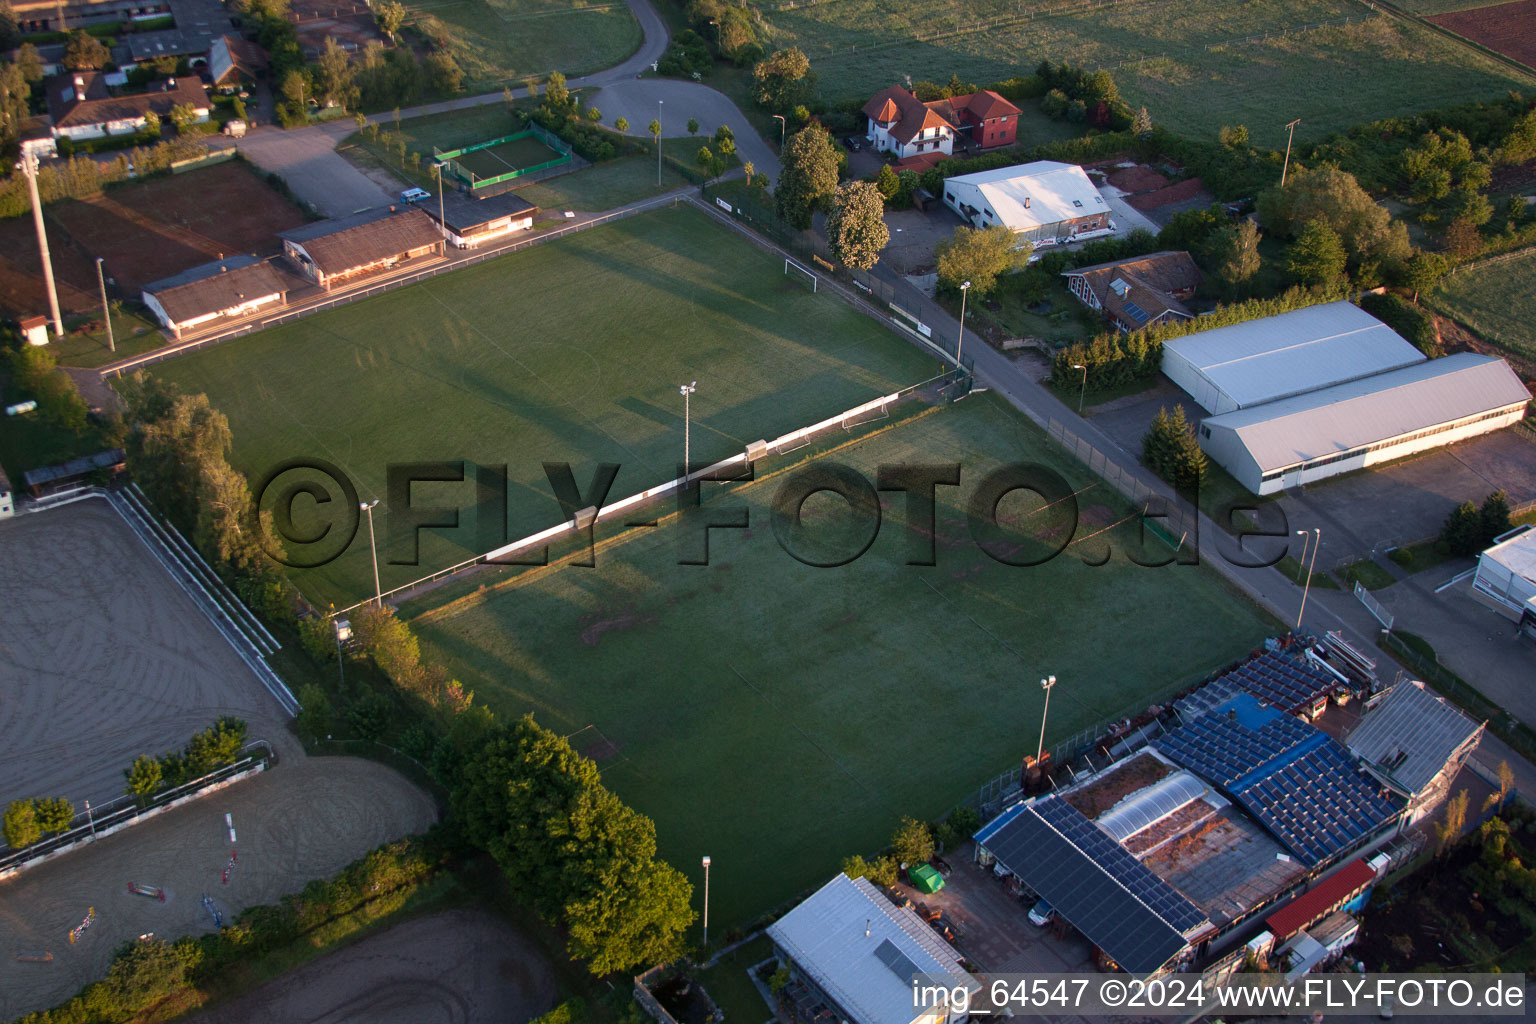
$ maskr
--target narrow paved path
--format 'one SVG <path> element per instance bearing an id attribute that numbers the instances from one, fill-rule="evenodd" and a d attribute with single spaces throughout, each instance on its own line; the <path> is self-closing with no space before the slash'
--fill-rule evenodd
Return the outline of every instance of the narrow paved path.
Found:
<path id="1" fill-rule="evenodd" d="M 742 158 L 776 181 L 779 171 L 777 156 L 728 97 L 706 85 L 676 80 L 638 77 L 663 55 L 669 43 L 668 28 L 650 0 L 626 0 L 644 32 L 641 46 L 633 56 L 612 68 L 567 80 L 568 88 L 582 91 L 582 104 L 600 108 L 608 125 L 621 115 L 630 121 L 630 136 L 647 137 L 646 127 L 660 109 L 664 135 L 685 135 L 688 118 L 698 118 L 702 133 L 712 133 L 721 123 L 731 126 Z M 234 144 L 258 167 L 281 175 L 297 195 L 328 216 L 340 216 L 396 200 L 396 195 L 336 152 L 337 144 L 357 130 L 354 119 L 345 118 L 288 131 L 271 125 L 257 128 Z M 401 119 L 432 115 L 503 102 L 501 91 L 417 106 L 400 112 Z M 393 120 L 393 114 L 373 116 L 371 120 L 382 125 Z M 698 147 L 690 145 L 687 153 L 676 154 L 691 163 Z"/>

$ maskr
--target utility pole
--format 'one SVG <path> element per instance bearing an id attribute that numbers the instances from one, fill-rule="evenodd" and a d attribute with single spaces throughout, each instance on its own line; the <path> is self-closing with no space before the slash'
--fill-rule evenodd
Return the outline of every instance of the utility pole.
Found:
<path id="1" fill-rule="evenodd" d="M 658 112 L 657 123 L 658 129 L 655 140 L 657 149 L 657 186 L 660 187 L 662 183 L 662 165 L 660 139 L 661 132 L 663 100 L 658 99 Z"/>
<path id="2" fill-rule="evenodd" d="M 1302 120 L 1298 118 L 1286 125 L 1289 133 L 1286 153 L 1282 171 L 1281 188 L 1285 186 L 1288 169 L 1288 164 L 1292 146 L 1292 142 L 1294 135 L 1294 127 Z"/>
<path id="3" fill-rule="evenodd" d="M 64 333 L 53 274 L 40 197 L 36 181 L 38 162 L 35 154 L 24 153 L 18 166 L 27 179 L 36 233 L 40 251 L 45 287 L 50 305 L 50 311 L 56 337 L 63 337 Z"/>
<path id="4" fill-rule="evenodd" d="M 104 282 L 103 265 L 103 258 L 96 257 L 96 267 L 98 274 L 98 281 L 101 293 L 103 312 L 107 328 L 110 351 L 115 353 L 115 341 L 108 300 Z"/>

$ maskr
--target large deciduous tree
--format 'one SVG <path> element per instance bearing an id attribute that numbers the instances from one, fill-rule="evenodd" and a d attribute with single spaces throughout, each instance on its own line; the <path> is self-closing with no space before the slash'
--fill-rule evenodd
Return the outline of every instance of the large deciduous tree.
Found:
<path id="1" fill-rule="evenodd" d="M 786 114 L 796 106 L 808 103 L 814 91 L 815 78 L 806 55 L 796 47 L 775 51 L 771 56 L 755 65 L 752 72 L 754 95 L 759 104 L 773 112 Z"/>
<path id="2" fill-rule="evenodd" d="M 1213 269 L 1217 277 L 1227 284 L 1234 296 L 1238 293 L 1241 287 L 1257 273 L 1261 264 L 1259 249 L 1260 233 L 1253 221 L 1245 219 L 1237 223 L 1224 225 L 1213 233 L 1208 242 L 1208 249 Z"/>
<path id="3" fill-rule="evenodd" d="M 1325 165 L 1315 168 L 1298 167 L 1292 173 L 1284 189 L 1273 189 L 1259 196 L 1258 209 L 1261 221 L 1270 230 L 1287 237 L 1298 237 L 1311 222 L 1321 219 L 1342 241 L 1351 271 L 1372 265 L 1388 273 L 1397 273 L 1411 252 L 1405 223 L 1393 220 L 1389 212 L 1370 197 L 1352 175 L 1332 165 Z"/>
<path id="4" fill-rule="evenodd" d="M 1000 275 L 1026 264 L 1032 248 L 1029 242 L 1019 243 L 1011 229 L 1000 225 L 982 229 L 963 227 L 957 228 L 952 238 L 940 243 L 935 250 L 939 283 L 954 290 L 968 280 L 977 296 L 989 294 L 995 286 Z"/>
<path id="5" fill-rule="evenodd" d="M 832 254 L 846 266 L 868 271 L 876 264 L 883 249 L 889 242 L 890 232 L 884 220 L 884 203 L 878 188 L 872 183 L 858 181 L 842 184 L 837 190 L 827 222 L 827 233 Z"/>
<path id="6" fill-rule="evenodd" d="M 780 217 L 801 230 L 810 228 L 815 211 L 826 208 L 835 193 L 838 181 L 837 156 L 829 134 L 820 124 L 813 123 L 790 137 L 784 148 L 780 180 L 775 191 L 775 206 Z"/>
<path id="7" fill-rule="evenodd" d="M 81 29 L 77 29 L 68 35 L 62 62 L 66 68 L 72 71 L 94 70 L 102 68 L 111 61 L 110 51 L 102 42 Z"/>

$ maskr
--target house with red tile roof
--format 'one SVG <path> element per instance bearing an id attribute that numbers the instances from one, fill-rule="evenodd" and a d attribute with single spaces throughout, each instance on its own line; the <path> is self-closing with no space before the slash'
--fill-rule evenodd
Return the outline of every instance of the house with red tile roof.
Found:
<path id="1" fill-rule="evenodd" d="M 891 87 L 876 94 L 862 110 L 869 122 L 867 135 L 877 152 L 892 152 L 899 160 L 927 155 L 930 159 L 951 156 L 957 137 L 983 149 L 1012 144 L 1016 139 L 1019 109 L 995 92 L 985 91 L 928 102 L 919 101 L 912 92 L 899 87 Z"/>

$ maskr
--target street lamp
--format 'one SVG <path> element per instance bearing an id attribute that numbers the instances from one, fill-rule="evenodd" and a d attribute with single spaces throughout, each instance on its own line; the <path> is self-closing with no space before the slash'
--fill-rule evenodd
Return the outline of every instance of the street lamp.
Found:
<path id="1" fill-rule="evenodd" d="M 1082 370 L 1082 379 L 1080 393 L 1079 414 L 1082 414 L 1085 396 L 1086 384 L 1086 373 L 1087 369 L 1084 364 L 1072 364 L 1072 368 Z"/>
<path id="2" fill-rule="evenodd" d="M 96 257 L 96 266 L 98 273 L 98 279 L 101 295 L 104 318 L 106 323 L 109 342 L 109 350 L 115 353 L 115 342 L 107 295 L 104 282 L 103 265 L 103 258 Z"/>
<path id="3" fill-rule="evenodd" d="M 708 941 L 708 915 L 709 893 L 709 871 L 711 864 L 711 857 L 705 854 L 702 858 L 702 865 L 704 869 L 705 879 L 703 914 L 703 946 L 707 951 Z"/>
<path id="4" fill-rule="evenodd" d="M 376 543 L 372 510 L 379 502 L 377 498 L 371 501 L 360 503 L 360 510 L 367 512 L 370 530 L 370 545 L 372 557 L 376 591 L 375 603 L 381 606 L 381 589 L 377 558 Z"/>
<path id="5" fill-rule="evenodd" d="M 957 352 L 956 359 L 957 369 L 963 373 L 963 365 L 961 361 L 961 356 L 963 349 L 963 336 L 966 302 L 971 283 L 968 279 L 959 286 L 962 292 L 962 306 L 960 320 L 959 334 L 957 340 Z"/>
<path id="6" fill-rule="evenodd" d="M 1040 684 L 1045 693 L 1045 703 L 1042 715 L 1042 723 L 1039 743 L 1037 747 L 1036 765 L 1039 765 L 1043 756 L 1043 746 L 1049 703 L 1049 695 L 1057 680 L 1057 676 L 1051 675 L 1040 680 Z"/>
<path id="7" fill-rule="evenodd" d="M 697 384 L 696 380 L 689 384 L 680 386 L 679 392 L 685 400 L 685 449 L 684 472 L 685 480 L 691 473 L 691 453 L 690 448 L 691 436 L 691 394 L 695 392 Z"/>
<path id="8" fill-rule="evenodd" d="M 1296 582 L 1301 583 L 1307 560 L 1307 554 L 1311 541 L 1311 536 L 1304 530 L 1297 530 L 1296 534 L 1304 537 L 1304 544 L 1298 567 L 1298 572 Z"/>
<path id="9" fill-rule="evenodd" d="M 657 186 L 660 187 L 662 183 L 662 169 L 660 139 L 661 135 L 662 113 L 663 100 L 658 99 L 658 115 L 657 122 L 658 130 L 656 138 L 658 165 L 657 174 Z"/>
<path id="10" fill-rule="evenodd" d="M 781 124 L 781 154 L 784 147 L 787 124 L 785 117 L 781 115 L 772 115 L 773 118 L 780 120 Z"/>
<path id="11" fill-rule="evenodd" d="M 1314 528 L 1313 532 L 1314 536 L 1312 546 L 1311 565 L 1307 570 L 1307 577 L 1304 588 L 1304 592 L 1296 623 L 1296 630 L 1300 629 L 1310 587 L 1310 584 L 1320 542 L 1320 528 Z M 1306 531 L 1297 531 L 1298 535 L 1304 535 Z"/>

